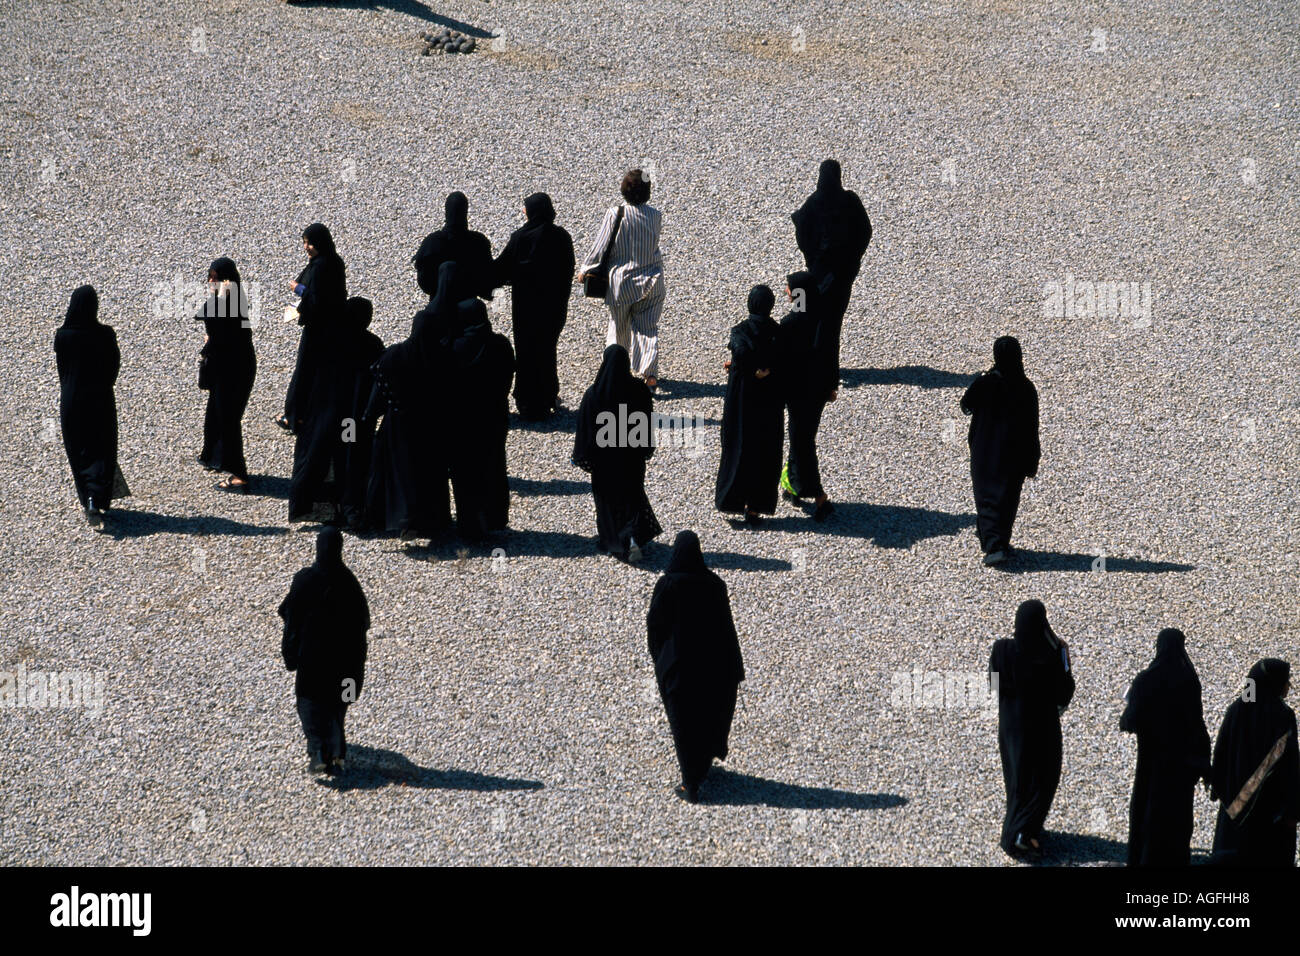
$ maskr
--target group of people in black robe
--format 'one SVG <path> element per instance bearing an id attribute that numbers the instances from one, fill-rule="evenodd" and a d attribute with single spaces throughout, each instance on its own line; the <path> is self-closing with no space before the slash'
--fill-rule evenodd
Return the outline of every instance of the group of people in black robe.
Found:
<path id="1" fill-rule="evenodd" d="M 293 283 L 302 338 L 280 425 L 296 434 L 289 517 L 432 537 L 454 525 L 470 541 L 507 526 L 509 499 L 505 452 L 510 384 L 522 418 L 544 418 L 558 409 L 556 342 L 565 322 L 574 251 L 545 193 L 525 199 L 525 222 L 494 261 L 487 238 L 468 229 L 466 197 L 454 192 L 446 202 L 446 225 L 425 239 L 414 258 L 418 285 L 429 296 L 405 340 L 387 348 L 368 330 L 374 309 L 367 298 L 348 297 L 345 266 L 326 227 L 316 222 L 302 233 L 309 263 Z M 1300 802 L 1300 765 L 1294 712 L 1284 702 L 1290 687 L 1290 665 L 1274 657 L 1259 661 L 1226 713 L 1212 754 L 1202 715 L 1201 688 L 1180 632 L 1168 628 L 1158 636 L 1156 659 L 1134 681 L 1120 725 L 1138 738 L 1138 764 L 1130 810 L 1130 864 L 1183 865 L 1189 862 L 1195 784 L 1203 779 L 1219 806 L 1213 860 L 1234 865 L 1289 865 L 1294 861 Z M 766 285 L 750 290 L 746 319 L 732 328 L 715 505 L 754 524 L 775 510 L 778 488 L 794 499 L 812 498 L 819 521 L 832 511 L 820 477 L 815 438 L 825 405 L 837 397 L 842 319 L 872 229 L 858 198 L 841 186 L 838 163 L 823 162 L 817 190 L 793 217 L 807 269 L 787 277 L 790 312 L 774 322 L 775 296 Z M 647 615 L 648 644 L 681 772 L 676 794 L 694 803 L 714 758 L 725 759 L 738 688 L 746 676 L 725 585 L 706 565 L 695 533 L 680 533 Z M 999 745 L 1008 802 L 999 843 L 1014 855 L 1037 853 L 1064 762 L 1060 719 L 1075 690 L 1068 648 L 1053 632 L 1041 601 L 1027 601 L 1017 611 L 1013 639 L 995 642 L 988 667 L 997 680 Z M 297 673 L 296 694 L 313 772 L 341 772 L 345 765 L 344 716 L 363 684 L 369 612 L 362 588 L 342 561 L 342 535 L 329 526 L 318 537 L 316 562 L 297 574 L 282 606 L 284 664 Z M 610 345 L 579 408 L 572 461 L 591 475 L 599 550 L 633 561 L 662 531 L 645 490 L 646 465 L 654 453 L 653 397 L 622 346 Z M 117 462 L 116 382 L 121 359 L 114 330 L 98 321 L 98 297 L 91 286 L 75 289 L 55 340 L 63 438 L 80 505 L 98 529 L 112 501 L 130 494 Z M 1007 335 L 994 342 L 994 365 L 966 390 L 960 406 L 970 417 L 971 474 L 985 564 L 1005 564 L 1023 483 L 1039 467 L 1038 399 L 1017 340 Z M 241 423 L 257 370 L 244 294 L 236 264 L 224 256 L 209 266 L 199 378 L 208 395 L 199 463 L 226 476 L 218 488 L 248 491 Z M 513 285 L 515 346 L 493 331 L 482 300 L 502 285 Z M 783 412 L 788 412 L 789 454 L 782 470 Z"/>
<path id="2" fill-rule="evenodd" d="M 1290 688 L 1290 665 L 1272 657 L 1254 664 L 1241 694 L 1227 707 L 1213 752 L 1203 716 L 1201 683 L 1187 653 L 1184 633 L 1168 627 L 1157 636 L 1155 660 L 1133 680 L 1118 726 L 1138 739 L 1137 763 L 1130 805 L 1127 863 L 1131 866 L 1188 866 L 1191 861 L 1195 787 L 1202 780 L 1219 806 L 1210 862 L 1225 866 L 1293 866 L 1300 809 L 1300 761 L 1295 714 L 1283 701 Z M 1013 638 L 994 642 L 989 664 L 990 681 L 999 702 L 998 740 L 1007 800 L 999 844 L 1010 856 L 1034 856 L 1043 849 L 1044 826 L 1061 779 L 1063 756 L 1061 717 L 1073 697 L 1075 686 L 1068 646 L 1051 629 L 1043 602 L 1029 599 L 1017 608 Z"/>

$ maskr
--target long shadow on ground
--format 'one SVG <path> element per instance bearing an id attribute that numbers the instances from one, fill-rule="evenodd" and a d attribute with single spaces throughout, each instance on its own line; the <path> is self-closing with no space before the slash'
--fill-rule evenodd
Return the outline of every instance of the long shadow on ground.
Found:
<path id="1" fill-rule="evenodd" d="M 669 399 L 711 397 L 721 397 L 726 395 L 726 383 L 698 383 L 678 380 L 658 379 L 658 390 L 654 393 L 656 400 Z"/>
<path id="2" fill-rule="evenodd" d="M 415 0 L 289 0 L 290 6 L 362 10 L 387 9 L 456 30 L 476 38 L 488 38 L 494 35 L 484 29 L 444 15 L 438 14 L 426 4 Z"/>
<path id="3" fill-rule="evenodd" d="M 1031 857 L 1026 857 L 1021 861 L 1031 866 L 1073 866 L 1097 863 L 1116 865 L 1125 865 L 1127 858 L 1127 843 L 1091 835 L 1056 832 L 1045 832 L 1040 841 L 1043 846 L 1042 852 Z"/>
<path id="4" fill-rule="evenodd" d="M 286 531 L 285 527 L 248 524 L 217 516 L 201 515 L 188 516 L 166 515 L 148 511 L 112 509 L 107 515 L 104 534 L 118 540 L 160 534 L 179 534 L 205 536 L 223 535 L 238 536 L 267 536 L 284 535 Z"/>
<path id="5" fill-rule="evenodd" d="M 998 569 L 1012 574 L 1051 571 L 1076 572 L 1090 572 L 1099 559 L 1098 555 L 1049 551 L 1015 550 L 1010 561 Z M 1195 570 L 1195 565 L 1105 556 L 1104 570 L 1098 563 L 1097 572 L 1152 573 L 1185 572 Z"/>
<path id="6" fill-rule="evenodd" d="M 735 772 L 715 766 L 700 789 L 700 803 L 709 805 L 752 806 L 813 810 L 874 810 L 895 808 L 907 803 L 907 798 L 894 794 L 858 793 L 830 788 L 808 787 Z"/>
<path id="7" fill-rule="evenodd" d="M 846 388 L 855 388 L 870 385 L 904 385 L 930 389 L 967 387 L 977 377 L 972 374 L 956 373 L 919 365 L 911 365 L 885 369 L 868 368 L 860 369 L 842 369 L 841 378 Z"/>
<path id="8" fill-rule="evenodd" d="M 342 792 L 354 790 L 374 790 L 394 784 L 421 789 L 463 790 L 481 792 L 518 791 L 533 791 L 543 789 L 544 784 L 538 781 L 481 774 L 476 772 L 459 770 L 441 770 L 418 766 L 399 753 L 393 751 L 349 744 L 347 751 L 348 770 L 339 776 L 318 778 L 317 783 Z"/>
<path id="9" fill-rule="evenodd" d="M 874 504 L 862 502 L 834 502 L 835 513 L 823 522 L 815 522 L 809 517 L 781 516 L 766 519 L 762 528 L 795 533 L 810 531 L 831 536 L 845 536 L 872 539 L 878 547 L 905 549 L 924 539 L 942 536 L 950 536 L 975 525 L 975 515 L 950 513 L 928 509 Z"/>

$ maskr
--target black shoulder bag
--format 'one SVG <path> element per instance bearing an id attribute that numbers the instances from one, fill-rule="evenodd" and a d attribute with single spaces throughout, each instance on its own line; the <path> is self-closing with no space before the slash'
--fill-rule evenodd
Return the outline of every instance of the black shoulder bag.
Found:
<path id="1" fill-rule="evenodd" d="M 609 262 L 614 242 L 624 214 L 624 206 L 620 205 L 618 209 L 615 222 L 608 242 L 598 265 L 592 270 L 587 273 L 583 281 L 584 296 L 594 298 L 604 298 L 608 290 L 608 280 Z"/>

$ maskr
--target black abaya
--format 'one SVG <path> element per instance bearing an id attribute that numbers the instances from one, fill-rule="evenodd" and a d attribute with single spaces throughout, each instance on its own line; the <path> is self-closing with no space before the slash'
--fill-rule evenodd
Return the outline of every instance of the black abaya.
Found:
<path id="1" fill-rule="evenodd" d="M 796 240 L 822 300 L 825 314 L 821 330 L 821 347 L 838 367 L 842 322 L 862 260 L 872 235 L 870 220 L 857 194 L 842 187 L 840 163 L 827 159 L 820 165 L 817 189 L 792 216 L 796 229 Z"/>
<path id="2" fill-rule="evenodd" d="M 546 193 L 535 193 L 525 199 L 527 224 L 514 232 L 493 265 L 493 286 L 512 285 L 512 322 L 517 366 L 514 397 L 520 415 L 529 421 L 544 418 L 557 407 L 559 388 L 557 369 L 557 344 L 566 319 L 575 261 L 572 239 L 567 231 L 554 224 L 555 212 Z"/>
<path id="3" fill-rule="evenodd" d="M 757 286 L 749 294 L 749 318 L 732 328 L 729 343 L 731 359 L 721 427 L 721 456 L 715 489 L 715 507 L 724 512 L 752 511 L 771 514 L 775 511 L 781 469 L 784 419 L 778 349 L 778 326 L 770 317 L 774 296 L 766 286 Z"/>
<path id="4" fill-rule="evenodd" d="M 214 288 L 203 308 L 195 319 L 204 323 L 207 339 L 201 352 L 208 389 L 202 448 L 198 459 L 209 469 L 226 472 L 234 477 L 248 481 L 248 472 L 243 450 L 242 421 L 256 376 L 256 358 L 246 308 L 247 301 L 235 263 L 229 258 L 223 257 L 211 262 L 208 280 L 223 283 L 222 287 Z"/>
<path id="5" fill-rule="evenodd" d="M 360 296 L 348 299 L 348 334 L 354 356 L 352 364 L 354 386 L 347 416 L 355 425 L 354 441 L 344 443 L 344 466 L 345 482 L 341 498 L 343 517 L 349 527 L 357 530 L 366 527 L 365 507 L 375 435 L 375 422 L 366 418 L 365 414 L 374 383 L 371 368 L 385 350 L 382 340 L 368 329 L 374 315 L 371 301 Z"/>
<path id="6" fill-rule="evenodd" d="M 1187 866 L 1190 862 L 1190 843 L 1194 827 L 1194 796 L 1197 779 L 1208 775 L 1210 763 L 1210 740 L 1203 721 L 1201 686 L 1195 670 L 1184 649 L 1185 638 L 1181 631 L 1166 628 L 1158 635 L 1156 656 L 1150 667 L 1140 673 L 1133 682 L 1120 723 L 1121 730 L 1138 735 L 1137 765 L 1130 807 L 1128 866 Z"/>
<path id="7" fill-rule="evenodd" d="M 282 654 L 287 670 L 296 671 L 295 692 L 310 754 L 327 763 L 345 758 L 347 751 L 342 726 L 347 706 L 359 698 L 363 686 L 370 619 L 368 603 L 358 581 L 342 560 L 342 536 L 336 528 L 325 528 L 318 537 L 316 562 L 295 574 L 289 592 L 277 611 L 284 621 Z"/>
<path id="8" fill-rule="evenodd" d="M 972 416 L 968 437 L 971 456 L 971 475 L 977 514 L 977 531 L 982 549 L 986 554 L 1004 550 L 1009 547 L 1024 480 L 1037 474 L 1040 458 L 1038 395 L 1033 383 L 1025 377 L 1019 343 L 1013 337 L 998 338 L 994 345 L 995 367 L 971 384 L 961 400 L 962 412 Z"/>
<path id="9" fill-rule="evenodd" d="M 364 484 L 368 479 L 373 422 L 367 428 L 364 412 L 372 387 L 370 367 L 383 351 L 382 342 L 366 330 L 373 310 L 370 301 L 356 296 L 348 302 L 344 318 L 334 326 L 317 333 L 317 370 L 307 406 L 310 410 L 298 430 L 288 504 L 290 522 L 310 521 L 333 522 L 348 520 L 355 524 L 364 501 Z"/>
<path id="10" fill-rule="evenodd" d="M 677 536 L 667 570 L 655 586 L 647 617 L 648 647 L 654 663 L 657 684 L 666 711 L 687 797 L 694 799 L 715 758 L 725 759 L 739 685 L 746 677 L 725 583 L 705 565 L 696 534 L 685 530 Z"/>
<path id="11" fill-rule="evenodd" d="M 1018 843 L 1027 846 L 1041 835 L 1060 780 L 1063 754 L 1060 714 L 1070 702 L 1075 688 L 1073 675 L 1066 669 L 1060 649 L 1053 646 L 1044 606 L 1038 601 L 1026 601 L 1017 609 L 1014 638 L 994 642 L 989 667 L 991 677 L 996 676 L 999 704 L 999 744 L 1007 803 L 999 844 L 1008 853 L 1016 852 Z"/>
<path id="12" fill-rule="evenodd" d="M 449 341 L 449 385 L 455 411 L 447 417 L 450 423 L 450 474 L 455 501 L 458 532 L 467 540 L 478 540 L 487 532 L 506 528 L 508 523 L 509 495 L 506 448 L 509 423 L 508 401 L 515 360 L 508 338 L 492 331 L 484 304 L 474 299 L 460 304 L 460 330 Z"/>
<path id="13" fill-rule="evenodd" d="M 70 465 L 79 502 L 83 509 L 107 509 L 114 498 L 129 495 L 119 477 L 117 456 L 118 432 L 114 387 L 120 368 L 120 355 L 114 328 L 98 323 L 98 297 L 93 287 L 84 284 L 73 292 L 64 322 L 53 340 L 60 385 L 60 419 L 63 443 Z"/>
<path id="14" fill-rule="evenodd" d="M 448 477 L 448 436 L 438 425 L 449 412 L 441 403 L 448 394 L 446 382 L 449 373 L 447 351 L 440 337 L 441 321 L 432 302 L 413 319 L 413 333 L 405 340 L 387 348 L 371 368 L 374 384 L 364 419 L 371 423 L 383 417 L 376 435 L 366 498 L 366 520 L 370 527 L 431 537 L 447 529 L 451 523 Z M 445 263 L 441 272 L 446 276 L 454 267 Z"/>
<path id="15" fill-rule="evenodd" d="M 1297 725 L 1294 712 L 1283 700 L 1290 678 L 1290 664 L 1272 657 L 1255 663 L 1250 672 L 1248 689 L 1228 706 L 1215 746 L 1210 776 L 1212 798 L 1222 803 L 1217 816 L 1213 847 L 1213 863 L 1227 866 L 1286 867 L 1295 866 L 1297 822 L 1300 817 L 1300 752 L 1297 748 Z"/>
<path id="16" fill-rule="evenodd" d="M 324 224 L 314 223 L 304 230 L 303 236 L 317 251 L 296 280 L 304 289 L 298 307 L 298 324 L 303 327 L 294 372 L 286 395 L 285 416 L 295 431 L 311 412 L 309 405 L 322 356 L 328 353 L 335 343 L 333 335 L 344 322 L 347 297 L 345 264 L 337 254 L 332 236 Z"/>
<path id="17" fill-rule="evenodd" d="M 432 296 L 437 292 L 440 284 L 439 269 L 445 262 L 457 262 L 461 267 L 467 290 L 465 297 L 478 296 L 490 299 L 492 288 L 492 265 L 491 244 L 484 234 L 468 229 L 468 201 L 462 192 L 452 192 L 445 201 L 445 223 L 443 227 L 425 237 L 412 260 L 417 272 L 417 280 L 422 290 Z"/>
<path id="18" fill-rule="evenodd" d="M 632 377 L 628 352 L 620 345 L 607 346 L 595 383 L 585 393 L 579 408 L 572 461 L 591 475 L 597 520 L 599 551 L 627 558 L 633 540 L 639 547 L 663 532 L 644 489 L 646 462 L 654 454 L 652 396 L 644 383 Z"/>

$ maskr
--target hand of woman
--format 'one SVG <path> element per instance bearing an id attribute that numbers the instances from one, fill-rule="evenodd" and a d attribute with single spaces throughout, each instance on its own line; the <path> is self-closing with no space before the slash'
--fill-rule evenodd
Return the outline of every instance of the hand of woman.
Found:
<path id="1" fill-rule="evenodd" d="M 828 402 L 832 402 L 836 400 L 838 396 L 838 389 L 833 389 L 830 393 L 827 400 Z"/>
<path id="2" fill-rule="evenodd" d="M 726 360 L 723 365 L 724 370 L 728 371 L 731 369 L 732 363 L 730 360 Z"/>
<path id="3" fill-rule="evenodd" d="M 295 294 L 298 287 L 297 280 L 290 282 L 289 286 L 291 293 Z"/>
<path id="4" fill-rule="evenodd" d="M 760 380 L 764 379 L 770 375 L 770 369 L 759 369 L 755 371 L 755 377 Z"/>

